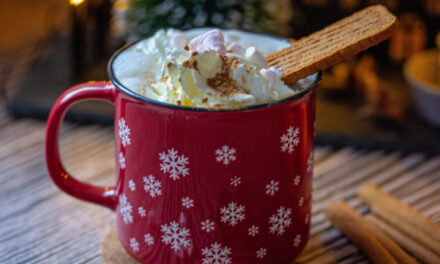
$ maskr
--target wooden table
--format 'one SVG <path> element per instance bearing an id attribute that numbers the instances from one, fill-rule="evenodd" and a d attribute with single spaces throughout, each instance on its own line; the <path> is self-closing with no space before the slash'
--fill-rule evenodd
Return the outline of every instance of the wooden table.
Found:
<path id="1" fill-rule="evenodd" d="M 101 245 L 104 237 L 114 223 L 114 216 L 110 210 L 74 199 L 59 190 L 50 180 L 45 166 L 43 145 L 45 129 L 45 122 L 27 119 L 14 120 L 0 109 L 0 263 L 102 263 L 101 254 Z M 313 207 L 311 238 L 305 251 L 298 260 L 301 263 L 367 263 L 368 261 L 359 249 L 336 230 L 332 228 L 321 211 L 326 201 L 344 199 L 363 213 L 367 213 L 367 208 L 356 196 L 357 189 L 363 182 L 373 182 L 414 207 L 435 221 L 440 222 L 440 156 L 430 157 L 420 153 L 405 154 L 344 148 L 338 150 L 323 146 L 318 146 L 315 152 Z M 111 184 L 114 180 L 114 160 L 113 131 L 112 127 L 86 126 L 64 124 L 60 136 L 61 154 L 68 171 L 79 179 L 96 184 Z"/>

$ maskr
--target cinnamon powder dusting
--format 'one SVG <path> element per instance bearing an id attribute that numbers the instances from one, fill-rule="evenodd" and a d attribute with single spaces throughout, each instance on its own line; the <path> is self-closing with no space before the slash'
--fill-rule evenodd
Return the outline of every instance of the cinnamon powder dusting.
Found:
<path id="1" fill-rule="evenodd" d="M 186 68 L 190 68 L 195 70 L 200 73 L 200 70 L 198 68 L 198 64 L 197 60 L 193 57 L 190 57 L 190 58 L 183 62 L 182 65 L 182 66 Z"/>
<path id="2" fill-rule="evenodd" d="M 213 89 L 219 92 L 221 96 L 227 96 L 239 92 L 246 92 L 230 77 L 230 73 L 233 69 L 237 67 L 239 63 L 239 61 L 236 57 L 220 55 L 222 62 L 221 72 L 215 74 L 215 76 L 207 79 L 207 85 Z"/>

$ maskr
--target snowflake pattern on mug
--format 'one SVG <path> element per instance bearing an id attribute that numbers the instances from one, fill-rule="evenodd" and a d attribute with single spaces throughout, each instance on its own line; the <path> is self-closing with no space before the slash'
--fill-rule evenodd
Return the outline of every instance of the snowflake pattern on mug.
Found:
<path id="1" fill-rule="evenodd" d="M 125 169 L 126 165 L 125 160 L 125 158 L 122 152 L 120 152 L 119 155 L 119 161 L 120 167 L 121 169 Z"/>
<path id="2" fill-rule="evenodd" d="M 174 181 L 180 179 L 180 176 L 184 177 L 189 174 L 189 170 L 187 167 L 188 163 L 188 158 L 183 155 L 179 155 L 178 151 L 173 148 L 167 150 L 167 152 L 163 152 L 159 154 L 159 158 L 162 162 L 160 165 L 160 170 L 164 172 L 164 173 L 168 173 L 170 178 L 174 180 Z"/>
<path id="3" fill-rule="evenodd" d="M 300 198 L 298 202 L 298 206 L 302 207 L 304 204 L 304 197 L 300 197 Z"/>
<path id="4" fill-rule="evenodd" d="M 257 235 L 259 232 L 259 227 L 255 225 L 253 225 L 249 228 L 248 229 L 248 235 L 253 237 Z"/>
<path id="5" fill-rule="evenodd" d="M 256 257 L 260 259 L 264 258 L 267 254 L 267 249 L 265 248 L 259 248 L 261 249 L 257 250 L 256 255 Z"/>
<path id="6" fill-rule="evenodd" d="M 119 196 L 119 210 L 123 218 L 123 222 L 126 224 L 131 223 L 133 222 L 133 218 L 131 214 L 132 212 L 132 207 L 130 203 L 130 202 L 127 201 L 127 198 L 125 194 L 123 194 Z"/>
<path id="7" fill-rule="evenodd" d="M 223 165 L 227 165 L 236 160 L 236 149 L 231 147 L 227 145 L 225 145 L 215 151 L 216 159 L 216 161 L 223 164 Z"/>
<path id="8" fill-rule="evenodd" d="M 182 205 L 183 207 L 188 209 L 194 207 L 194 200 L 189 198 L 190 197 L 183 197 L 182 200 Z"/>
<path id="9" fill-rule="evenodd" d="M 118 134 L 120 138 L 122 141 L 122 145 L 125 147 L 131 144 L 130 133 L 130 128 L 128 127 L 124 118 L 120 118 L 118 121 L 119 130 Z"/>
<path id="10" fill-rule="evenodd" d="M 302 235 L 298 234 L 294 237 L 296 238 L 293 240 L 293 247 L 298 247 L 300 244 L 302 240 L 301 241 L 301 236 Z"/>
<path id="11" fill-rule="evenodd" d="M 191 244 L 190 233 L 189 229 L 185 227 L 180 227 L 179 223 L 175 221 L 171 221 L 168 226 L 167 224 L 161 225 L 161 232 L 163 233 L 162 238 L 162 242 L 166 244 L 167 245 L 171 245 L 171 250 L 172 248 L 175 252 L 181 249 L 181 247 L 185 248 L 190 247 Z"/>
<path id="12" fill-rule="evenodd" d="M 214 230 L 215 228 L 215 222 L 208 219 L 205 219 L 207 220 L 201 222 L 201 229 L 206 232 L 208 233 Z"/>
<path id="13" fill-rule="evenodd" d="M 160 170 L 174 181 L 189 175 L 188 157 L 171 148 L 159 153 Z M 161 225 L 161 241 L 172 250 L 177 251 L 191 246 L 192 242 L 190 229 L 183 226 L 178 221 L 172 221 Z M 228 264 L 232 262 L 231 255 L 231 248 L 224 246 L 219 242 L 215 242 L 206 247 L 201 249 L 202 264 Z M 281 236 L 292 223 L 292 209 L 281 205 L 268 219 L 269 233 Z M 236 202 L 231 202 L 220 209 L 220 221 L 232 227 L 245 220 L 245 206 Z M 292 154 L 300 142 L 298 129 L 291 125 L 281 137 L 281 152 Z M 215 151 L 217 162 L 226 166 L 237 160 L 236 149 L 227 145 L 223 145 Z M 151 174 L 143 177 L 144 189 L 152 198 L 162 195 L 162 183 Z M 133 222 L 133 209 L 125 194 L 121 194 L 119 198 L 119 211 L 125 224 Z M 121 118 L 118 122 L 119 126 L 119 136 L 124 147 L 131 145 L 130 129 L 127 125 L 125 119 Z M 280 189 L 279 181 L 271 180 L 265 186 L 265 195 L 274 196 Z M 209 233 L 215 230 L 215 221 L 208 219 L 200 222 L 201 231 Z M 189 197 L 181 197 L 181 206 L 187 209 L 194 207 L 194 200 Z M 313 171 L 313 152 L 310 152 L 307 158 L 306 176 Z M 249 236 L 254 237 L 261 232 L 258 225 L 251 225 L 247 230 Z M 234 176 L 229 179 L 232 187 L 238 187 L 242 182 L 242 177 Z M 139 244 L 135 237 L 129 239 L 131 249 L 135 252 L 139 251 Z M 261 259 L 267 256 L 267 248 L 261 247 L 256 252 L 256 258 Z M 149 246 L 154 245 L 154 237 L 148 232 L 144 237 L 145 244 Z M 299 247 L 302 241 L 301 234 L 296 234 L 293 240 L 293 247 Z M 119 163 L 121 170 L 126 167 L 124 154 L 119 151 Z M 128 180 L 128 188 L 132 191 L 136 191 L 136 186 L 133 180 Z M 140 217 L 146 217 L 146 210 L 141 206 L 137 210 Z M 296 175 L 292 184 L 298 186 L 301 182 L 301 175 Z M 304 196 L 297 201 L 299 206 L 304 206 Z M 306 214 L 304 220 L 305 225 L 309 223 L 309 214 Z"/>
<path id="14" fill-rule="evenodd" d="M 150 174 L 149 176 L 143 177 L 144 186 L 144 190 L 153 198 L 162 194 L 161 186 L 161 182 L 154 177 L 154 176 Z"/>
<path id="15" fill-rule="evenodd" d="M 135 191 L 136 189 L 136 188 L 135 184 L 133 180 L 129 180 L 128 184 L 129 188 L 131 191 Z"/>
<path id="16" fill-rule="evenodd" d="M 152 234 L 148 233 L 144 235 L 144 240 L 147 245 L 150 246 L 154 244 L 154 237 L 150 235 Z"/>
<path id="17" fill-rule="evenodd" d="M 137 238 L 132 237 L 134 238 L 130 238 L 130 246 L 134 252 L 140 251 L 139 250 L 139 244 L 136 239 Z"/>
<path id="18" fill-rule="evenodd" d="M 278 191 L 279 191 L 279 182 L 274 180 L 271 180 L 270 183 L 265 186 L 266 190 L 265 194 L 272 196 Z"/>
<path id="19" fill-rule="evenodd" d="M 296 175 L 294 181 L 294 185 L 297 186 L 299 185 L 301 180 L 301 176 L 300 175 Z"/>
<path id="20" fill-rule="evenodd" d="M 290 154 L 294 152 L 294 148 L 299 145 L 299 128 L 295 128 L 294 126 L 290 126 L 287 130 L 286 133 L 283 134 L 280 139 L 281 143 L 281 152 L 286 152 Z"/>
<path id="21" fill-rule="evenodd" d="M 138 213 L 140 217 L 145 217 L 146 215 L 146 210 L 142 207 L 138 207 Z"/>
<path id="22" fill-rule="evenodd" d="M 241 177 L 239 177 L 235 176 L 230 179 L 230 184 L 235 187 L 236 187 L 241 184 Z"/>
<path id="23" fill-rule="evenodd" d="M 220 209 L 220 213 L 222 214 L 221 218 L 221 222 L 226 223 L 232 226 L 234 226 L 239 222 L 243 221 L 245 218 L 245 206 L 243 205 L 236 206 L 238 205 L 234 202 L 232 202 L 227 205 L 227 206 L 223 207 Z"/>
<path id="24" fill-rule="evenodd" d="M 311 151 L 308 156 L 307 163 L 306 175 L 310 176 L 312 174 L 313 170 L 314 157 L 314 153 L 315 152 Z"/>
<path id="25" fill-rule="evenodd" d="M 228 247 L 223 247 L 221 243 L 216 242 L 207 247 L 203 248 L 201 253 L 203 256 L 202 263 L 205 264 L 230 264 L 232 261 L 230 257 L 231 253 L 231 249 Z"/>
<path id="26" fill-rule="evenodd" d="M 292 220 L 290 216 L 292 212 L 292 208 L 286 208 L 282 205 L 277 211 L 276 213 L 272 215 L 269 219 L 269 224 L 272 224 L 269 228 L 269 233 L 274 234 L 281 235 L 285 232 L 286 228 L 290 226 L 292 222 Z"/>

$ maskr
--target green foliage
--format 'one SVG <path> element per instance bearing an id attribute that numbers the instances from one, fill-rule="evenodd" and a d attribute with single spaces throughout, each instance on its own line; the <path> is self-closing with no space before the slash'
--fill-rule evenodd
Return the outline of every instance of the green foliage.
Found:
<path id="1" fill-rule="evenodd" d="M 151 35 L 159 29 L 164 28 L 188 29 L 202 27 L 211 27 L 243 29 L 250 31 L 285 35 L 290 32 L 289 22 L 292 17 L 291 5 L 289 0 L 279 0 L 275 1 L 267 0 L 219 0 L 215 1 L 179 0 L 168 0 L 164 1 L 152 0 L 128 0 L 129 6 L 124 15 L 125 28 L 128 35 L 139 37 L 146 37 Z"/>

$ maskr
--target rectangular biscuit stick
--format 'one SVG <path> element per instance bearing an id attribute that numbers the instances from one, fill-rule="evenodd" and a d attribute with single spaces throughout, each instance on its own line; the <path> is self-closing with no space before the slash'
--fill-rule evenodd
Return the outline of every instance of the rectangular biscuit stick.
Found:
<path id="1" fill-rule="evenodd" d="M 341 202 L 330 202 L 326 204 L 324 211 L 327 217 L 334 227 L 335 227 L 343 233 L 357 245 L 367 255 L 369 259 L 375 263 L 379 263 L 383 264 L 388 263 L 398 263 L 387 250 L 363 225 L 363 217 L 345 202 L 339 201 Z"/>
<path id="2" fill-rule="evenodd" d="M 360 52 L 383 41 L 389 37 L 397 26 L 397 20 L 382 4 L 368 7 L 327 27 L 308 36 L 302 38 L 295 42 L 290 46 L 281 50 L 268 55 L 266 59 L 268 62 L 269 66 L 282 67 L 283 71 L 282 79 L 286 84 L 290 84 L 309 75 L 327 68 L 355 55 Z"/>
<path id="3" fill-rule="evenodd" d="M 382 190 L 375 185 L 371 184 L 365 184 L 360 187 L 358 194 L 363 201 L 371 207 L 376 206 L 380 206 L 384 208 L 387 212 L 392 213 L 409 222 L 437 241 L 440 241 L 440 225 L 439 225 L 406 204 L 397 199 L 386 192 Z"/>

